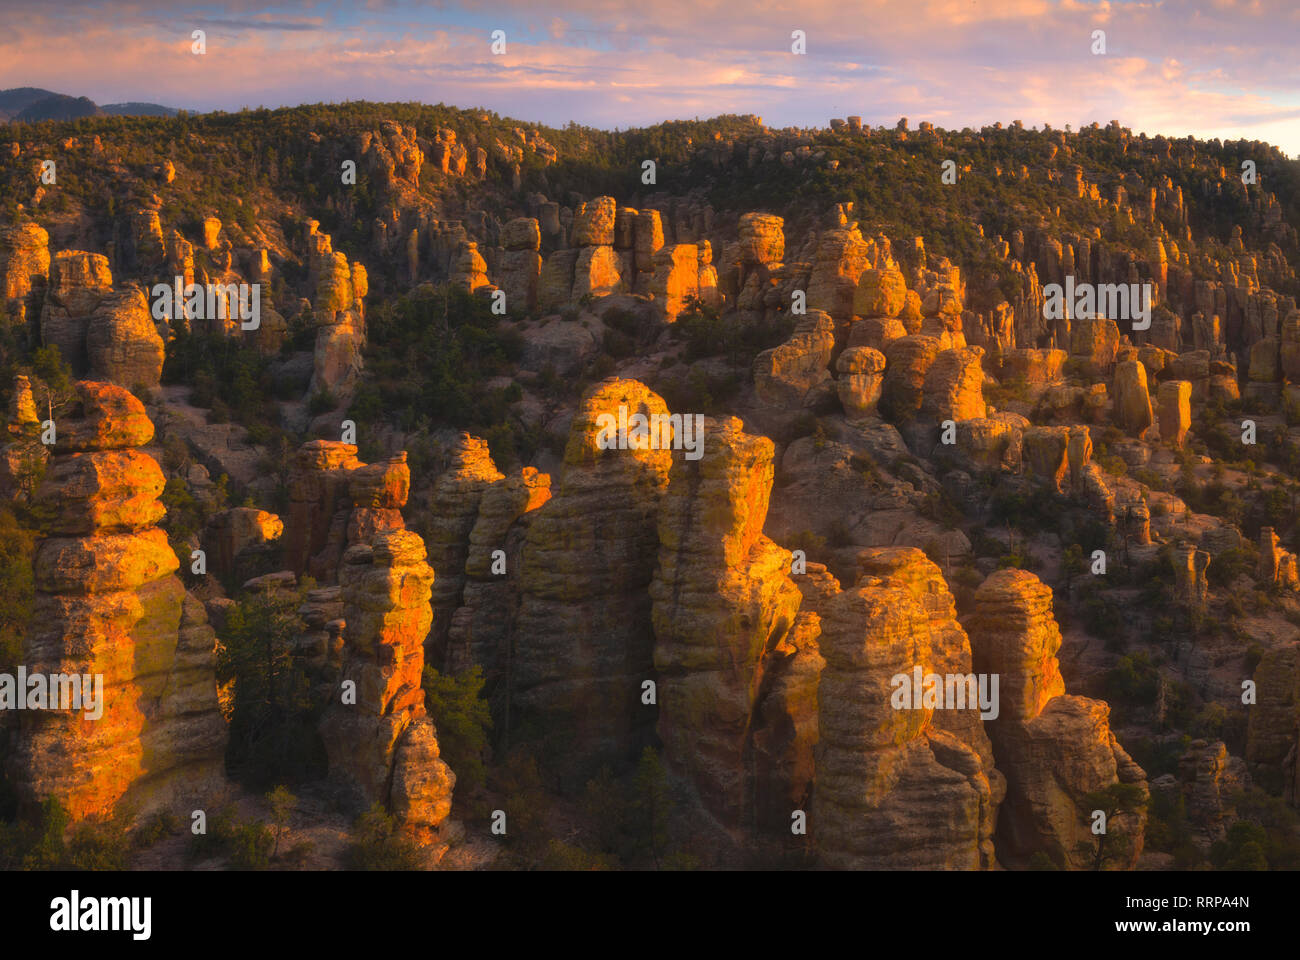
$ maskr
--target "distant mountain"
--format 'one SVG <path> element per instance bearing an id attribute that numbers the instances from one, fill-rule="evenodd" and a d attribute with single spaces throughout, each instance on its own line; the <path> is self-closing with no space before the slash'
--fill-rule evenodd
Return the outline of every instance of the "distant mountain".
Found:
<path id="1" fill-rule="evenodd" d="M 175 116 L 179 113 L 178 109 L 154 103 L 133 101 L 103 105 L 99 108 L 102 113 L 108 115 L 151 116 L 170 117 Z"/>
<path id="2" fill-rule="evenodd" d="M 74 97 L 39 88 L 24 87 L 0 90 L 0 121 L 36 122 L 48 120 L 70 120 L 85 117 L 107 115 L 175 116 L 178 109 L 147 102 L 126 102 L 99 106 L 87 97 Z"/>
<path id="3" fill-rule="evenodd" d="M 100 115 L 99 109 L 93 101 L 85 97 L 76 98 L 59 94 L 53 94 L 29 105 L 12 118 L 16 122 L 37 122 L 47 120 L 70 120 Z"/>
<path id="4" fill-rule="evenodd" d="M 0 90 L 0 120 L 7 120 L 11 119 L 28 107 L 37 102 L 53 95 L 51 91 L 38 88 L 24 87 Z"/>

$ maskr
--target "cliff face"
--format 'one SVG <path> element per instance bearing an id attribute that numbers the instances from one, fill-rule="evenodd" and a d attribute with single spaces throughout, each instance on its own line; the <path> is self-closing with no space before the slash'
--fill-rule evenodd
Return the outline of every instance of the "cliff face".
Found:
<path id="1" fill-rule="evenodd" d="M 178 561 L 157 523 L 165 511 L 157 499 L 165 483 L 159 464 L 135 448 L 150 442 L 154 429 L 139 401 L 124 389 L 103 383 L 78 382 L 72 414 L 58 423 L 58 441 L 37 501 L 57 510 L 51 535 L 40 542 L 33 562 L 38 596 L 22 657 L 28 673 L 103 675 L 102 717 L 91 719 L 83 712 L 32 711 L 23 713 L 9 770 L 23 802 L 33 803 L 52 796 L 63 802 L 74 819 L 124 809 L 141 813 L 161 806 L 188 817 L 189 809 L 176 806 L 178 797 L 203 794 L 222 775 L 226 730 L 218 708 L 214 670 L 215 632 L 207 625 L 202 604 L 188 594 L 177 577 Z"/>
<path id="2" fill-rule="evenodd" d="M 1142 850 L 1145 821 L 1146 775 L 1117 742 L 1109 726 L 1109 706 L 1101 701 L 1066 694 L 1056 657 L 1062 637 L 1052 614 L 1052 590 L 1027 571 L 1008 569 L 993 573 L 976 592 L 976 609 L 968 623 L 977 671 L 1000 674 L 1001 712 L 989 727 L 998 766 L 1007 778 L 1008 790 L 998 827 L 998 854 L 1008 866 L 1025 866 L 1036 852 L 1046 854 L 1054 863 L 1069 869 L 1091 869 L 1098 838 L 1092 832 L 1094 801 L 1088 796 L 1120 784 L 1134 786 L 1144 805 L 1111 817 L 1106 827 L 1110 849 L 1123 854 L 1108 867 L 1132 868 Z"/>

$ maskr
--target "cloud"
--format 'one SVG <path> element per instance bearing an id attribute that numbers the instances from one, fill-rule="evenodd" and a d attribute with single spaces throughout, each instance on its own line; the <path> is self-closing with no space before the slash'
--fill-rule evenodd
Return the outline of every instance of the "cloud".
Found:
<path id="1" fill-rule="evenodd" d="M 1161 0 L 1005 0 L 992 4 L 963 0 L 661 0 L 636 5 L 614 0 L 557 0 L 542 11 L 533 0 L 501 0 L 431 6 L 404 0 L 374 0 L 354 9 L 287 0 L 268 13 L 261 4 L 236 0 L 214 6 L 144 0 L 113 6 L 91 0 L 39 6 L 0 0 L 0 10 L 14 9 L 0 38 L 0 86 L 37 85 L 106 102 L 153 99 L 199 110 L 351 99 L 426 100 L 485 107 L 526 120 L 625 127 L 700 113 L 753 112 L 772 125 L 823 126 L 829 117 L 860 113 L 868 123 L 891 124 L 900 116 L 958 127 L 1019 119 L 1028 124 L 1077 125 L 1114 120 L 1144 132 L 1269 139 L 1292 153 L 1299 152 L 1300 63 L 1293 53 L 1300 8 L 1289 0 L 1190 0 L 1176 4 Z M 189 54 L 189 32 L 197 26 L 209 30 L 207 57 Z M 507 30 L 508 55 L 495 58 L 487 47 L 492 29 Z M 1091 55 L 1091 33 L 1100 27 L 1107 33 L 1107 55 Z M 807 32 L 807 56 L 789 52 L 793 29 Z"/>

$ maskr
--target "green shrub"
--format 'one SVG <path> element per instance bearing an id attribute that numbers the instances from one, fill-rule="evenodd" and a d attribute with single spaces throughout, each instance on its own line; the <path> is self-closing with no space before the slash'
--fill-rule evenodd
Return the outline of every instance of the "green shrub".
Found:
<path id="1" fill-rule="evenodd" d="M 409 871 L 419 869 L 421 865 L 418 847 L 414 841 L 401 834 L 393 817 L 387 813 L 381 805 L 377 803 L 355 822 L 351 835 L 351 841 L 345 852 L 344 861 L 347 869 L 362 871 Z"/>
<path id="2" fill-rule="evenodd" d="M 486 775 L 484 761 L 489 749 L 488 731 L 493 727 L 488 701 L 481 696 L 484 680 L 481 667 L 477 665 L 458 675 L 444 675 L 426 664 L 423 675 L 423 686 L 426 697 L 426 707 L 435 724 L 442 756 L 457 775 L 457 792 L 473 792 L 484 785 Z"/>

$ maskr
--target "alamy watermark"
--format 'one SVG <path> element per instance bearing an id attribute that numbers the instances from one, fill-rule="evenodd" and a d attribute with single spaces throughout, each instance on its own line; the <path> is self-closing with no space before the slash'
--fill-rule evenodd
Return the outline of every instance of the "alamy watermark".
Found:
<path id="1" fill-rule="evenodd" d="M 639 412 L 630 414 L 626 405 L 621 405 L 617 416 L 607 413 L 597 415 L 596 422 L 598 427 L 597 446 L 603 450 L 617 449 L 622 450 L 673 449 L 684 450 L 686 460 L 699 460 L 703 454 L 704 418 L 702 414 L 689 415 L 656 413 L 648 416 Z"/>
<path id="2" fill-rule="evenodd" d="M 982 720 L 995 720 L 999 714 L 999 674 L 945 674 L 925 673 L 918 664 L 910 673 L 898 673 L 891 678 L 891 705 L 895 710 L 942 709 L 962 710 L 979 708 Z"/>
<path id="3" fill-rule="evenodd" d="M 1049 284 L 1043 287 L 1044 298 L 1043 317 L 1048 320 L 1065 319 L 1067 305 L 1070 319 L 1092 319 L 1099 316 L 1114 320 L 1132 321 L 1132 329 L 1141 331 L 1151 326 L 1152 286 L 1149 282 L 1128 284 L 1075 284 L 1074 276 L 1065 277 L 1065 284 Z"/>
<path id="4" fill-rule="evenodd" d="M 68 897 L 58 897 L 51 900 L 50 930 L 57 932 L 80 932 L 87 931 L 110 932 L 119 931 L 131 933 L 135 941 L 149 940 L 151 936 L 151 897 L 84 897 L 74 888 Z"/>
<path id="5" fill-rule="evenodd" d="M 155 320 L 179 319 L 183 316 L 190 320 L 240 319 L 242 330 L 256 330 L 260 325 L 260 284 L 186 284 L 183 277 L 176 276 L 173 284 L 160 283 L 153 286 L 151 292 L 153 298 L 152 315 Z"/>
<path id="6" fill-rule="evenodd" d="M 19 666 L 16 674 L 0 673 L 0 710 L 54 710 L 84 712 L 87 719 L 98 720 L 103 714 L 103 674 L 60 674 L 28 673 L 25 666 Z"/>

